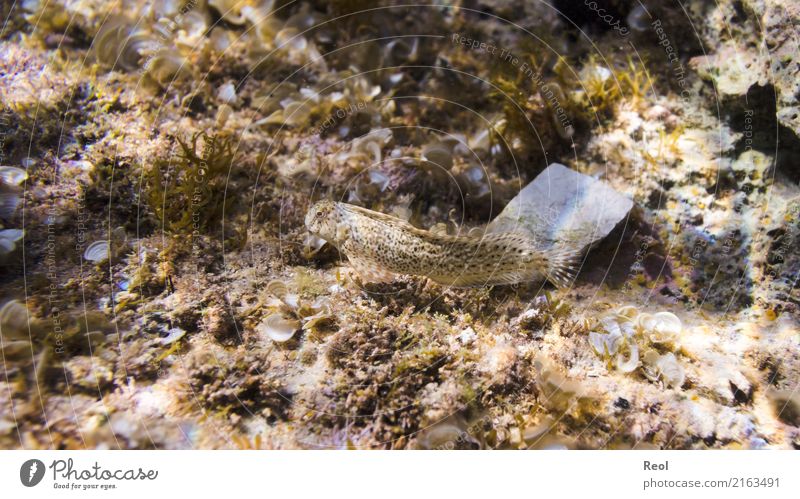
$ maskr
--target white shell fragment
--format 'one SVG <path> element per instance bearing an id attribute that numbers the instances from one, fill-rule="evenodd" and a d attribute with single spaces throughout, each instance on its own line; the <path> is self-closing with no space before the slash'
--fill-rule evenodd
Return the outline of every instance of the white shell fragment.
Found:
<path id="1" fill-rule="evenodd" d="M 256 329 L 258 333 L 275 342 L 282 343 L 290 340 L 300 328 L 300 322 L 292 319 L 286 319 L 281 313 L 273 313 L 261 322 Z"/>
<path id="2" fill-rule="evenodd" d="M 612 72 L 608 68 L 598 65 L 591 65 L 585 67 L 581 70 L 580 75 L 582 80 L 598 80 L 602 82 L 606 81 L 612 77 Z"/>
<path id="3" fill-rule="evenodd" d="M 222 85 L 218 90 L 217 96 L 219 100 L 225 104 L 235 104 L 237 100 L 237 96 L 235 86 L 229 82 Z"/>
<path id="4" fill-rule="evenodd" d="M 505 208 L 488 226 L 488 232 L 526 232 L 542 242 L 544 247 L 551 246 L 556 242 L 567 243 L 577 249 L 584 249 L 606 237 L 628 214 L 633 206 L 633 201 L 620 194 L 604 183 L 592 177 L 580 173 L 558 163 L 553 163 L 524 188 L 508 204 Z"/>

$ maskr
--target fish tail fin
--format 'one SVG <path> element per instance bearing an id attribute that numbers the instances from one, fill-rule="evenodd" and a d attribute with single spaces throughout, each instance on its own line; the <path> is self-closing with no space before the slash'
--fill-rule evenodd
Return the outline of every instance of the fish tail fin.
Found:
<path id="1" fill-rule="evenodd" d="M 546 268 L 547 278 L 551 283 L 560 288 L 567 287 L 573 283 L 576 277 L 581 255 L 581 251 L 572 247 L 559 245 L 555 245 L 544 252 L 547 264 Z"/>

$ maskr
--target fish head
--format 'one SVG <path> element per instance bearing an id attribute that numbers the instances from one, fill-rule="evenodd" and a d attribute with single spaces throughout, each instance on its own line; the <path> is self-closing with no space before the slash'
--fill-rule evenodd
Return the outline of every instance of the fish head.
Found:
<path id="1" fill-rule="evenodd" d="M 308 211 L 305 218 L 305 225 L 309 231 L 321 237 L 331 243 L 335 243 L 337 228 L 341 222 L 342 214 L 335 202 L 328 200 L 323 200 L 314 204 Z"/>

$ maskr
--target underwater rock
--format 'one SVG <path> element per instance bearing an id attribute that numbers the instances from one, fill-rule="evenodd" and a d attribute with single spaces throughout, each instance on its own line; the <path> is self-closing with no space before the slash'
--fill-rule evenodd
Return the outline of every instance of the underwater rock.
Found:
<path id="1" fill-rule="evenodd" d="M 708 41 L 709 45 L 718 47 L 714 53 L 693 58 L 690 63 L 703 79 L 714 81 L 716 91 L 723 96 L 746 98 L 752 87 L 773 88 L 768 91 L 774 95 L 777 121 L 800 137 L 800 90 L 800 67 L 797 60 L 800 47 L 796 30 L 796 20 L 800 14 L 800 5 L 791 0 L 751 1 L 742 2 L 737 9 L 721 1 L 716 8 L 723 13 L 736 10 L 742 13 L 743 19 L 735 23 L 752 26 L 752 31 L 748 29 L 731 32 L 726 23 L 720 25 Z"/>
<path id="2" fill-rule="evenodd" d="M 633 206 L 633 201 L 618 193 L 603 182 L 570 169 L 560 163 L 553 163 L 522 190 L 488 226 L 488 232 L 529 232 L 546 247 L 558 242 L 576 248 L 584 249 L 606 237 L 628 214 Z"/>

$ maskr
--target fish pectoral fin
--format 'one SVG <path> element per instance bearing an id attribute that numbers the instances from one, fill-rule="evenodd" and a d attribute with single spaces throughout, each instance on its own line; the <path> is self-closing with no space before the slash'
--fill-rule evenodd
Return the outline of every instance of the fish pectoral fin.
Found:
<path id="1" fill-rule="evenodd" d="M 365 259 L 354 258 L 348 256 L 349 262 L 358 275 L 365 281 L 370 282 L 384 283 L 391 282 L 394 278 L 396 274 L 381 268 L 373 262 Z"/>

